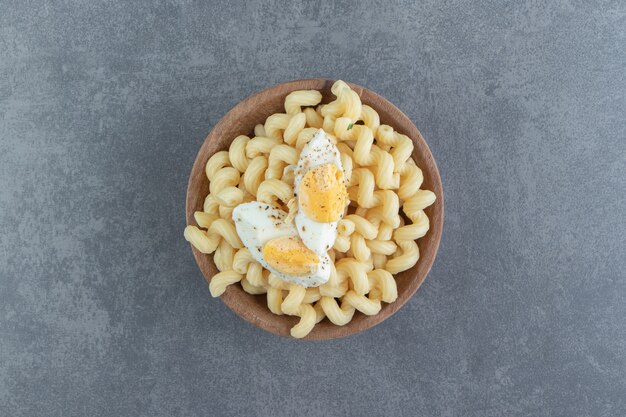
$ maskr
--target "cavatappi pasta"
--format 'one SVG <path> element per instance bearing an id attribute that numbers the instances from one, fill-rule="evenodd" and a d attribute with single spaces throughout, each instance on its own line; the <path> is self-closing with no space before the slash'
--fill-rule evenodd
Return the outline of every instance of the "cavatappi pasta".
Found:
<path id="1" fill-rule="evenodd" d="M 227 151 L 216 152 L 206 164 L 206 175 L 210 183 L 203 210 L 195 213 L 196 226 L 186 226 L 184 237 L 200 252 L 212 255 L 219 273 L 212 277 L 209 287 L 212 295 L 217 298 L 231 285 L 239 282 L 246 292 L 257 295 L 266 294 L 268 308 L 275 314 L 297 316 L 300 321 L 290 330 L 294 338 L 304 338 L 317 323 L 326 318 L 335 325 L 346 325 L 357 311 L 367 315 L 375 315 L 381 310 L 381 303 L 393 303 L 397 297 L 397 287 L 393 275 L 413 267 L 419 261 L 419 249 L 416 241 L 429 231 L 429 220 L 424 210 L 437 199 L 433 192 L 421 189 L 423 179 L 422 172 L 411 157 L 414 145 L 410 138 L 393 130 L 391 126 L 381 125 L 378 112 L 362 103 L 358 94 L 342 81 L 336 81 L 331 90 L 337 99 L 327 104 L 321 104 L 322 94 L 314 90 L 291 92 L 285 99 L 285 113 L 271 114 L 265 122 L 254 127 L 254 137 L 242 135 L 235 138 Z M 290 214 L 286 221 L 292 220 L 297 206 L 294 202 L 294 174 L 288 167 L 297 163 L 301 150 L 320 127 L 337 143 L 351 202 L 346 214 L 337 227 L 338 235 L 329 253 L 332 262 L 330 279 L 318 288 L 306 288 L 280 280 L 255 261 L 238 236 L 231 215 L 237 205 L 254 200 L 278 206 Z M 401 210 L 410 221 L 406 222 L 400 214 Z"/>

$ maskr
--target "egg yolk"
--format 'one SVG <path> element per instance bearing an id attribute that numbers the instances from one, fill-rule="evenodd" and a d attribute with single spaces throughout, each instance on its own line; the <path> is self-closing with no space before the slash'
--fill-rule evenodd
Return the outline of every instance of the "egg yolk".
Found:
<path id="1" fill-rule="evenodd" d="M 304 176 L 300 184 L 299 193 L 299 201 L 300 207 L 307 216 L 315 221 L 325 223 L 338 221 L 344 211 L 346 199 L 346 188 L 343 179 L 343 172 L 334 164 L 323 164 L 310 169 Z"/>
<path id="2" fill-rule="evenodd" d="M 315 271 L 319 263 L 319 258 L 315 253 L 305 246 L 299 238 L 291 236 L 285 236 L 269 240 L 263 247 L 263 255 L 266 262 L 273 268 L 286 274 L 295 275 L 300 275 L 309 274 Z"/>

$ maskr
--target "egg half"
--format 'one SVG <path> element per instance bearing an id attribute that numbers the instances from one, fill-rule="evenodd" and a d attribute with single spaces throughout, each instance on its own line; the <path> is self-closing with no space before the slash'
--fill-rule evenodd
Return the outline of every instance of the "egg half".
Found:
<path id="1" fill-rule="evenodd" d="M 343 170 L 339 151 L 323 130 L 319 129 L 313 138 L 303 148 L 296 168 L 294 172 L 294 193 L 297 197 L 298 203 L 298 211 L 295 217 L 295 221 L 298 233 L 305 246 L 317 254 L 325 254 L 333 246 L 337 236 L 337 225 L 343 214 L 348 201 Z"/>
<path id="2" fill-rule="evenodd" d="M 300 238 L 294 224 L 284 222 L 287 213 L 271 205 L 258 202 L 251 202 L 238 205 L 233 211 L 232 216 L 238 234 L 242 242 L 250 252 L 253 258 L 265 268 L 284 281 L 307 287 L 313 287 L 318 286 L 328 281 L 330 274 L 330 257 L 325 253 L 316 253 L 305 245 Z"/>

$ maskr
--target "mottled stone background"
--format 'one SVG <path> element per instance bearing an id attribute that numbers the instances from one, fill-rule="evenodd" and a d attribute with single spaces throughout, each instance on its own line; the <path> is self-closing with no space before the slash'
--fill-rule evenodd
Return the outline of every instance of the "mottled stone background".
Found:
<path id="1" fill-rule="evenodd" d="M 626 407 L 626 4 L 622 1 L 401 2 L 351 1 L 327 2 L 270 1 L 241 3 L 222 1 L 0 1 L 0 416 L 380 416 L 625 416 Z M 425 284 L 398 314 L 366 333 L 333 342 L 305 343 L 276 337 L 248 325 L 211 296 L 183 238 L 185 185 L 195 154 L 209 130 L 236 102 L 274 83 L 306 77 L 342 78 L 374 89 L 398 105 L 422 130 L 440 166 L 446 197 L 446 223 L 439 255 Z"/>

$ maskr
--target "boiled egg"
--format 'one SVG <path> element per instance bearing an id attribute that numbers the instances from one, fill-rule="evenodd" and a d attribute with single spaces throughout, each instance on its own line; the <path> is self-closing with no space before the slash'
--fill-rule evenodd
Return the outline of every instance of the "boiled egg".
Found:
<path id="1" fill-rule="evenodd" d="M 298 202 L 298 209 L 295 219 L 297 230 L 305 246 L 318 254 L 325 254 L 334 244 L 337 234 L 337 225 L 343 214 L 348 201 L 342 165 L 339 150 L 321 128 L 303 148 L 297 165 L 294 172 L 294 192 Z"/>
<path id="2" fill-rule="evenodd" d="M 238 205 L 233 211 L 232 216 L 238 234 L 242 242 L 250 252 L 253 258 L 265 268 L 284 281 L 307 287 L 313 287 L 318 286 L 328 281 L 330 274 L 330 259 L 326 253 L 320 254 L 313 251 L 303 244 L 294 225 L 285 221 L 287 213 L 271 205 L 259 202 L 251 202 Z"/>

